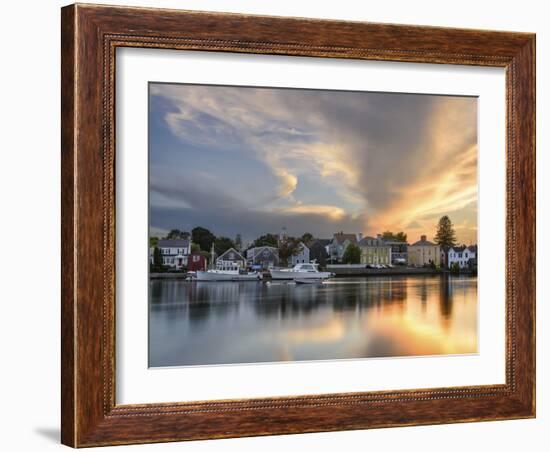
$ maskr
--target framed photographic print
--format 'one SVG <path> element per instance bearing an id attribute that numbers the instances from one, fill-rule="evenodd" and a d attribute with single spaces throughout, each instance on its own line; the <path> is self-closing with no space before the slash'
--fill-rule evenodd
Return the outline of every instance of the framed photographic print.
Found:
<path id="1" fill-rule="evenodd" d="M 533 34 L 75 4 L 62 8 L 62 443 L 77 447 L 522 418 L 535 417 L 535 38 Z"/>

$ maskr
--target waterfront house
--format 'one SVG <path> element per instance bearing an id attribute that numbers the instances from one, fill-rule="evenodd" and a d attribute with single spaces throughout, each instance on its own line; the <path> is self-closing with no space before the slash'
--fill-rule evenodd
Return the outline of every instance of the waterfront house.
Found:
<path id="1" fill-rule="evenodd" d="M 160 250 L 162 258 L 163 265 L 180 270 L 183 267 L 187 267 L 188 261 L 188 257 L 191 253 L 191 242 L 187 239 L 160 239 L 157 244 L 157 246 Z"/>
<path id="2" fill-rule="evenodd" d="M 329 256 L 327 249 L 332 240 L 329 239 L 314 239 L 306 243 L 309 250 L 309 257 L 311 262 L 317 262 L 322 268 L 326 265 L 327 260 Z"/>
<path id="3" fill-rule="evenodd" d="M 461 245 L 463 246 L 459 246 L 451 247 L 448 252 L 448 269 L 455 263 L 457 263 L 460 269 L 471 269 L 475 262 L 475 267 L 477 267 L 477 245 L 471 246 Z"/>
<path id="4" fill-rule="evenodd" d="M 310 261 L 310 251 L 308 247 L 302 242 L 300 242 L 297 246 L 298 249 L 296 254 L 292 255 L 289 260 L 289 263 L 293 266 L 299 263 L 309 263 Z"/>
<path id="5" fill-rule="evenodd" d="M 244 268 L 246 267 L 246 261 L 245 257 L 233 248 L 229 248 L 216 259 L 216 268 L 220 270 L 232 270 Z"/>
<path id="6" fill-rule="evenodd" d="M 247 261 L 249 266 L 256 267 L 259 269 L 267 269 L 279 266 L 279 253 L 277 248 L 269 246 L 261 246 L 259 247 L 255 247 L 248 249 L 246 255 Z"/>
<path id="7" fill-rule="evenodd" d="M 420 267 L 428 265 L 432 265 L 439 266 L 441 262 L 441 253 L 439 245 L 428 241 L 425 235 L 422 235 L 420 240 L 414 243 L 408 247 L 408 264 L 412 266 Z"/>
<path id="8" fill-rule="evenodd" d="M 343 233 L 343 231 L 338 232 L 340 233 L 335 233 L 331 242 L 328 247 L 329 260 L 333 263 L 341 262 L 346 249 L 351 244 L 357 245 L 357 238 L 355 234 L 347 233 Z"/>
<path id="9" fill-rule="evenodd" d="M 376 238 L 367 236 L 359 241 L 358 245 L 361 250 L 361 264 L 370 265 L 375 265 L 379 264 L 383 265 L 387 265 L 391 264 L 391 246 L 386 243 L 379 234 Z"/>
<path id="10" fill-rule="evenodd" d="M 187 270 L 189 271 L 193 271 L 206 270 L 207 266 L 206 258 L 199 252 L 193 252 L 188 258 Z"/>

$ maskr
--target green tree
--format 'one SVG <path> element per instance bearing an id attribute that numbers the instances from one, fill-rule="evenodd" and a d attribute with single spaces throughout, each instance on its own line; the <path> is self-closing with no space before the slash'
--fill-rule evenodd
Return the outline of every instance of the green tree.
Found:
<path id="1" fill-rule="evenodd" d="M 198 244 L 201 250 L 206 252 L 210 252 L 210 250 L 216 238 L 216 237 L 212 232 L 205 228 L 201 227 L 196 227 L 192 229 L 191 234 L 192 238 L 192 242 Z"/>
<path id="2" fill-rule="evenodd" d="M 152 247 L 156 247 L 158 243 L 159 238 L 157 237 L 150 237 L 149 240 L 149 246 Z"/>
<path id="3" fill-rule="evenodd" d="M 242 251 L 243 246 L 241 234 L 238 233 L 235 238 L 234 245 L 235 243 L 235 247 L 239 252 Z"/>
<path id="4" fill-rule="evenodd" d="M 450 267 L 450 272 L 455 274 L 460 272 L 460 268 L 458 262 L 453 262 Z"/>
<path id="5" fill-rule="evenodd" d="M 395 234 L 395 240 L 399 242 L 407 242 L 407 234 L 406 234 L 403 232 L 399 232 Z"/>
<path id="6" fill-rule="evenodd" d="M 307 232 L 302 235 L 302 240 L 305 244 L 306 243 L 314 239 L 314 237 L 311 233 Z"/>
<path id="7" fill-rule="evenodd" d="M 153 271 L 161 271 L 163 267 L 163 261 L 161 252 L 160 248 L 156 247 L 155 246 L 153 253 Z"/>
<path id="8" fill-rule="evenodd" d="M 288 266 L 288 261 L 291 257 L 296 255 L 300 252 L 299 241 L 295 239 L 290 237 L 286 237 L 286 238 L 280 241 L 278 245 L 279 258 L 283 266 Z"/>
<path id="9" fill-rule="evenodd" d="M 178 230 L 180 229 L 172 229 L 167 235 L 165 238 L 168 239 L 188 239 L 190 235 L 189 232 Z"/>
<path id="10" fill-rule="evenodd" d="M 200 255 L 204 257 L 207 264 L 208 267 L 211 263 L 211 254 L 209 252 L 205 251 L 200 251 Z"/>
<path id="11" fill-rule="evenodd" d="M 439 221 L 436 234 L 434 239 L 437 244 L 441 246 L 454 246 L 456 243 L 456 235 L 451 221 L 449 217 L 446 215 L 441 217 Z"/>
<path id="12" fill-rule="evenodd" d="M 393 232 L 389 231 L 385 231 L 384 233 L 383 231 L 382 237 L 384 240 L 391 241 L 403 242 L 407 242 L 407 236 L 408 235 L 403 232 L 399 232 L 395 234 Z"/>
<path id="13" fill-rule="evenodd" d="M 273 234 L 268 233 L 259 237 L 254 241 L 254 245 L 255 247 L 266 246 L 277 247 L 278 245 L 278 236 Z"/>
<path id="14" fill-rule="evenodd" d="M 199 245 L 195 243 L 191 243 L 191 253 L 193 253 L 200 252 L 201 250 Z"/>
<path id="15" fill-rule="evenodd" d="M 230 238 L 226 237 L 217 237 L 214 242 L 215 252 L 219 255 L 223 254 L 226 251 L 231 248 L 235 248 L 235 244 Z"/>
<path id="16" fill-rule="evenodd" d="M 360 263 L 361 255 L 361 251 L 359 247 L 353 243 L 350 243 L 346 248 L 346 249 L 343 256 L 342 261 L 345 264 L 356 264 Z"/>

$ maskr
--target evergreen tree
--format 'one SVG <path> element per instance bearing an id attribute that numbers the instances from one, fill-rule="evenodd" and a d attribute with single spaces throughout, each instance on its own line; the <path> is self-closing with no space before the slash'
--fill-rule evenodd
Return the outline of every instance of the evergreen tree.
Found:
<path id="1" fill-rule="evenodd" d="M 456 243 L 456 237 L 454 228 L 450 219 L 446 214 L 445 216 L 441 217 L 439 221 L 436 234 L 434 238 L 436 243 L 441 246 L 454 246 Z"/>
<path id="2" fill-rule="evenodd" d="M 153 265 L 154 271 L 159 271 L 161 270 L 163 265 L 163 261 L 161 252 L 160 248 L 156 247 L 154 248 L 153 257 Z"/>
<path id="3" fill-rule="evenodd" d="M 243 247 L 241 234 L 237 234 L 235 238 L 235 247 L 238 252 L 242 251 L 242 247 Z"/>

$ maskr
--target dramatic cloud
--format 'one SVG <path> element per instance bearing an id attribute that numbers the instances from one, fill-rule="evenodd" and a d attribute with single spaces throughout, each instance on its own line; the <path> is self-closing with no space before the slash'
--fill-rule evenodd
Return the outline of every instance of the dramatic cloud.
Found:
<path id="1" fill-rule="evenodd" d="M 460 240 L 474 242 L 477 230 L 477 102 L 475 98 L 424 95 L 159 84 L 150 84 L 150 179 L 151 227 L 158 231 L 174 228 L 190 228 L 200 224 L 222 235 L 244 234 L 249 239 L 266 232 L 278 232 L 284 225 L 291 235 L 308 231 L 322 237 L 329 237 L 336 231 L 374 234 L 383 230 L 405 230 L 411 239 L 421 234 L 433 236 L 438 218 L 446 213 L 455 221 Z"/>

